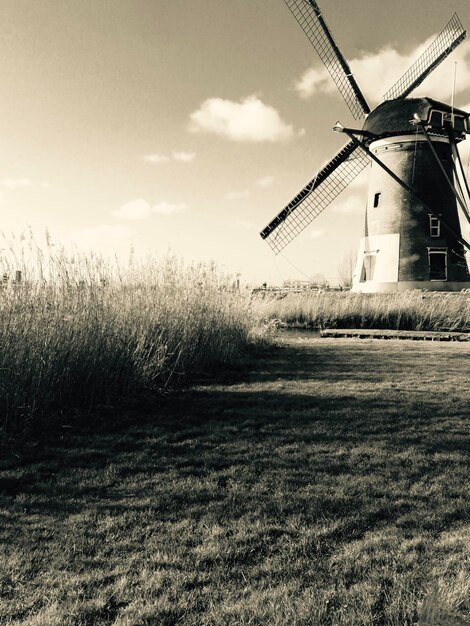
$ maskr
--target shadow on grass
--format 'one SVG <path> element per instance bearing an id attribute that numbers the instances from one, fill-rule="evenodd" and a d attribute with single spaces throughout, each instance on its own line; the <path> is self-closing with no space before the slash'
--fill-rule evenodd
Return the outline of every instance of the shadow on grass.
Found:
<path id="1" fill-rule="evenodd" d="M 297 467 L 302 451 L 311 448 L 334 450 L 340 461 L 322 467 L 325 472 L 338 476 L 344 461 L 338 451 L 364 446 L 365 442 L 372 447 L 398 451 L 412 447 L 423 453 L 463 452 L 469 445 L 468 431 L 459 421 L 468 411 L 464 395 L 443 396 L 442 387 L 446 363 L 455 364 L 446 375 L 456 385 L 454 377 L 466 356 L 463 351 L 451 351 L 440 345 L 433 351 L 425 344 L 420 351 L 408 343 L 356 342 L 302 341 L 271 350 L 245 370 L 224 374 L 231 384 L 205 385 L 148 402 L 139 401 L 140 406 L 104 407 L 96 415 L 69 419 L 70 424 L 49 424 L 45 436 L 36 430 L 31 441 L 2 462 L 3 469 L 18 470 L 19 475 L 0 478 L 0 493 L 14 497 L 20 490 L 32 493 L 42 486 L 51 486 L 58 474 L 65 471 L 97 471 L 125 460 L 123 473 L 134 474 L 194 468 L 195 474 L 219 470 L 256 459 L 251 453 L 261 447 L 298 449 L 298 455 L 277 458 L 276 463 L 285 470 Z M 61 493 L 56 491 L 56 501 L 74 500 L 86 491 L 89 497 L 95 497 L 92 487 L 80 488 L 71 484 Z M 442 385 L 431 393 L 424 383 L 438 374 Z M 224 456 L 223 451 L 235 447 L 239 450 L 234 456 Z M 317 460 L 311 457 L 306 473 L 316 468 Z M 96 497 L 103 497 L 102 488 L 96 488 Z M 443 356 L 438 364 L 431 360 Z"/>
<path id="2" fill-rule="evenodd" d="M 317 575 L 319 588 L 332 589 L 332 576 L 342 576 L 342 586 L 352 588 L 359 575 L 352 565 L 332 566 L 330 560 L 374 533 L 384 542 L 389 535 L 413 543 L 419 535 L 435 537 L 470 520 L 470 510 L 466 492 L 470 437 L 464 422 L 469 401 L 463 392 L 467 352 L 459 345 L 411 345 L 406 342 L 309 341 L 293 340 L 270 351 L 234 374 L 226 373 L 224 383 L 200 385 L 186 391 L 121 407 L 103 407 L 95 416 L 48 423 L 48 430 L 3 457 L 0 476 L 1 540 L 27 545 L 36 560 L 24 566 L 28 583 L 45 567 L 56 573 L 81 556 L 74 569 L 122 562 L 124 552 L 131 561 L 150 547 L 159 554 L 158 567 L 176 579 L 176 572 L 214 572 L 231 587 L 248 569 L 264 580 L 276 581 L 286 575 L 283 569 L 288 561 L 290 574 L 302 591 Z M 372 605 L 377 614 L 386 615 L 383 585 L 378 582 Z M 425 549 L 417 547 L 416 583 L 428 574 L 432 564 L 421 563 Z M 126 606 L 104 602 L 97 624 Z M 207 529 L 221 536 L 219 548 Z M 397 576 L 407 568 L 396 561 Z M 186 581 L 194 593 L 197 581 Z"/>

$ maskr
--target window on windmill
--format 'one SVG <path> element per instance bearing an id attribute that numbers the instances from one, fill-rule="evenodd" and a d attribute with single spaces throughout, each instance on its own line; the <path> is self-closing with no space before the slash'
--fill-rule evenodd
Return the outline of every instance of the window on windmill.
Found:
<path id="1" fill-rule="evenodd" d="M 443 126 L 443 114 L 440 112 L 435 110 L 431 112 L 431 113 L 429 121 L 430 125 L 437 128 L 442 128 Z"/>
<path id="2" fill-rule="evenodd" d="M 370 281 L 368 280 L 373 280 L 375 271 L 376 261 L 376 252 L 372 253 L 365 253 L 364 255 L 362 271 L 361 276 L 361 282 Z"/>
<path id="3" fill-rule="evenodd" d="M 454 129 L 457 133 L 461 133 L 466 132 L 465 124 L 465 120 L 463 117 L 459 116 L 454 116 L 454 123 L 453 125 Z"/>
<path id="4" fill-rule="evenodd" d="M 428 248 L 429 270 L 429 276 L 431 281 L 447 281 L 447 248 Z"/>
<path id="5" fill-rule="evenodd" d="M 432 237 L 436 237 L 436 238 L 440 237 L 440 222 L 439 218 L 433 215 L 429 214 L 429 222 L 430 236 Z"/>
<path id="6" fill-rule="evenodd" d="M 376 208 L 380 205 L 381 196 L 381 192 L 378 192 L 374 194 L 374 196 L 373 207 Z"/>

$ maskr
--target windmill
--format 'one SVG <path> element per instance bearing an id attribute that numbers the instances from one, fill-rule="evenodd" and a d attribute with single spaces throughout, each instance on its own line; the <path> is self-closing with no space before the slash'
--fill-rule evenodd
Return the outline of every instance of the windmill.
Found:
<path id="1" fill-rule="evenodd" d="M 400 291 L 412 288 L 448 291 L 456 291 L 470 287 L 470 273 L 465 257 L 465 249 L 470 249 L 470 244 L 462 237 L 458 205 L 466 219 L 470 221 L 464 194 L 470 196 L 458 150 L 458 144 L 470 131 L 469 113 L 431 98 L 407 98 L 411 93 L 465 38 L 466 34 L 456 13 L 434 41 L 384 96 L 384 101 L 371 111 L 346 61 L 336 43 L 315 0 L 284 0 L 318 53 L 355 119 L 364 121 L 361 129 L 344 128 L 339 122 L 333 129 L 348 136 L 349 140 L 316 174 L 293 199 L 260 233 L 277 255 L 349 185 L 364 168 L 370 167 L 364 231 L 360 244 L 353 281 L 353 290 L 364 292 Z"/>

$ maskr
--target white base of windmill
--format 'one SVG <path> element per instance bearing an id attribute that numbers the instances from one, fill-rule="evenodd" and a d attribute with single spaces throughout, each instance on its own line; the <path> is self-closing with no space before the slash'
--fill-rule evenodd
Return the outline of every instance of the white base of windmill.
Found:
<path id="1" fill-rule="evenodd" d="M 361 238 L 353 279 L 352 291 L 359 293 L 382 293 L 401 292 L 413 289 L 436 291 L 456 292 L 469 289 L 470 285 L 468 281 L 461 281 L 457 282 L 437 280 L 407 281 L 399 281 L 399 254 L 400 234 L 389 234 L 365 237 Z"/>
<path id="2" fill-rule="evenodd" d="M 360 242 L 355 269 L 353 276 L 353 282 L 352 291 L 359 292 L 396 291 L 398 286 L 399 254 L 399 244 L 400 238 L 399 234 L 388 234 L 363 237 Z"/>

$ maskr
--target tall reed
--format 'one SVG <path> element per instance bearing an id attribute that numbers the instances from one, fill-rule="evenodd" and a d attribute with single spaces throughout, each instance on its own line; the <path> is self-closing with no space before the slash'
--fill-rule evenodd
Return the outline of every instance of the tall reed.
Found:
<path id="1" fill-rule="evenodd" d="M 454 331 L 470 332 L 470 293 L 447 293 L 408 291 L 403 293 L 383 294 L 358 294 L 347 292 L 323 292 L 307 291 L 298 293 L 259 292 L 253 296 L 252 306 L 257 315 L 271 322 L 275 320 L 281 324 L 303 327 L 370 328 L 411 330 Z"/>
<path id="2" fill-rule="evenodd" d="M 124 268 L 118 264 L 110 264 L 97 257 L 41 249 L 32 245 L 25 253 L 4 255 L 1 267 L 3 278 L 0 292 L 0 407 L 7 418 L 20 413 L 27 417 L 40 410 L 94 405 L 144 390 L 160 390 L 193 380 L 216 368 L 232 365 L 259 336 L 256 322 L 250 312 L 248 298 L 231 286 L 229 278 L 221 275 L 212 264 L 187 266 L 175 258 L 169 257 L 160 262 L 137 263 L 133 260 Z M 12 281 L 16 274 L 18 266 L 22 272 L 21 281 Z"/>

